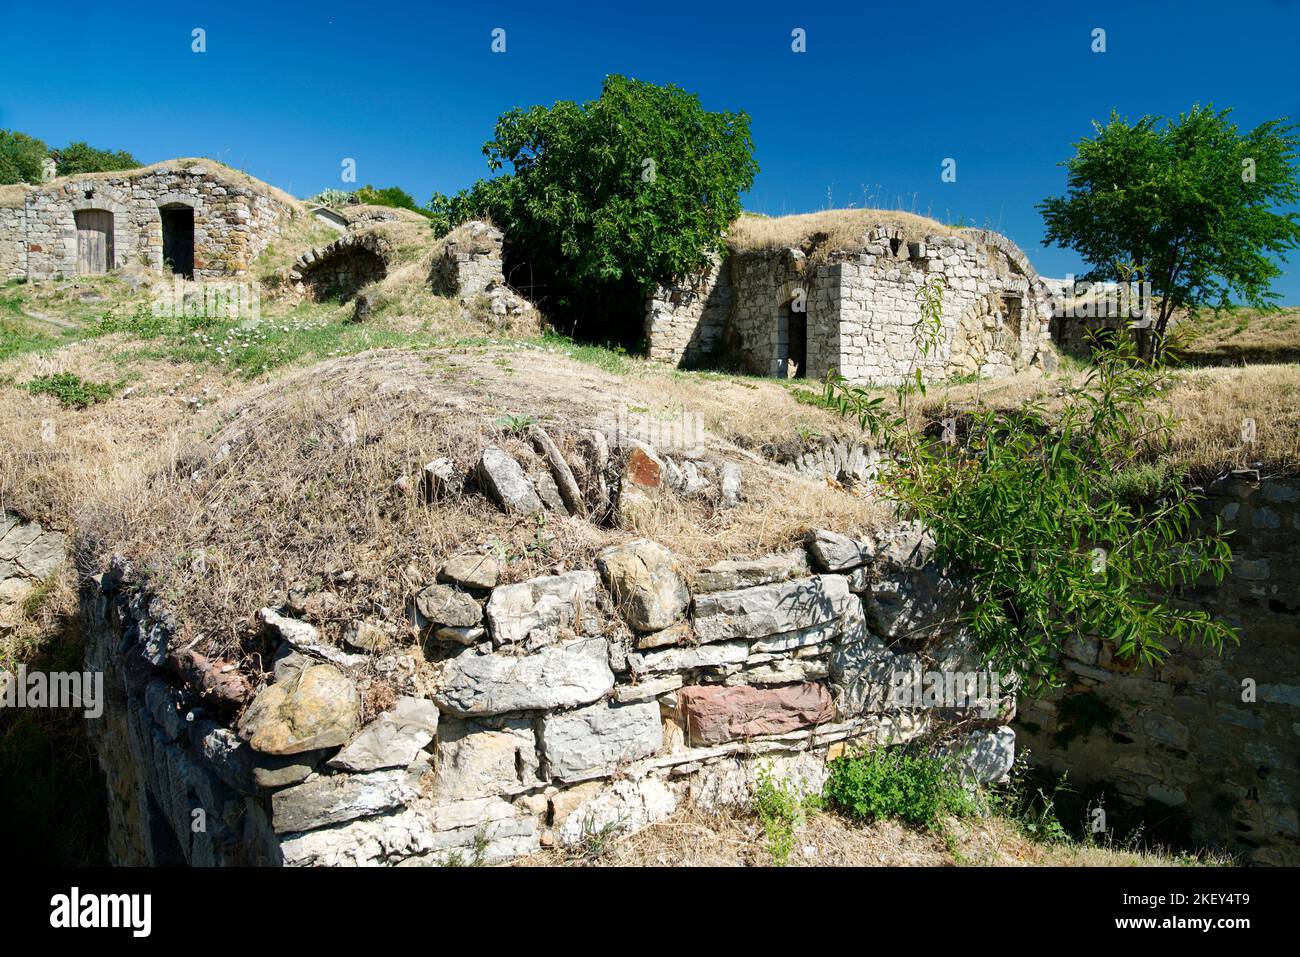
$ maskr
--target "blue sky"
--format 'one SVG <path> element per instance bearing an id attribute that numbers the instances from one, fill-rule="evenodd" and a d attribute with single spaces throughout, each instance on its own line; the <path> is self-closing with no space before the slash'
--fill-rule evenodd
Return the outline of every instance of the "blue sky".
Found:
<path id="1" fill-rule="evenodd" d="M 0 66 L 0 127 L 24 130 L 57 147 L 74 138 L 130 151 L 147 163 L 184 154 L 214 157 L 302 196 L 337 185 L 343 157 L 356 159 L 359 183 L 403 186 L 423 203 L 436 190 L 451 192 L 487 172 L 480 150 L 498 115 L 511 106 L 595 97 L 608 72 L 673 83 L 699 94 L 706 108 L 748 111 L 761 171 L 744 203 L 769 215 L 866 203 L 998 228 L 1020 243 L 1043 273 L 1060 276 L 1081 266 L 1071 252 L 1044 248 L 1036 201 L 1062 190 L 1069 147 L 1113 107 L 1125 115 L 1174 114 L 1198 101 L 1233 107 L 1242 127 L 1285 115 L 1300 119 L 1300 4 L 1294 0 L 1142 2 L 866 3 L 653 3 L 594 6 L 564 3 L 294 3 L 146 4 L 60 2 L 56 14 L 39 4 L 0 0 L 6 43 Z M 1286 303 L 1300 304 L 1300 257 L 1293 257 L 1277 287 Z M 206 29 L 207 53 L 191 52 L 191 30 Z M 807 53 L 791 52 L 791 30 L 806 30 Z M 506 30 L 506 53 L 491 53 L 491 30 Z M 957 160 L 957 182 L 941 182 L 941 163 Z M 1106 30 L 1106 53 L 1091 52 L 1093 29 Z"/>

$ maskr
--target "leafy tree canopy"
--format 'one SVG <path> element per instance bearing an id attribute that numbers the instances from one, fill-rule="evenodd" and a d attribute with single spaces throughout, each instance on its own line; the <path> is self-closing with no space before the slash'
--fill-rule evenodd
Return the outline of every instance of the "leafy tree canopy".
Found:
<path id="1" fill-rule="evenodd" d="M 54 153 L 57 165 L 57 175 L 61 176 L 77 174 L 133 169 L 142 165 L 130 153 L 123 151 L 112 151 L 95 148 L 82 141 L 76 141 Z"/>
<path id="2" fill-rule="evenodd" d="M 44 142 L 21 132 L 0 130 L 0 184 L 27 183 L 39 183 L 42 179 L 42 166 L 47 156 L 52 156 L 56 164 L 56 176 L 137 168 L 141 165 L 132 155 L 124 151 L 111 151 L 99 149 L 80 141 L 71 143 L 62 149 L 51 151 Z"/>
<path id="3" fill-rule="evenodd" d="M 45 143 L 18 131 L 0 130 L 0 185 L 20 183 L 35 183 L 40 181 L 42 163 L 49 151 Z"/>
<path id="4" fill-rule="evenodd" d="M 1230 111 L 1196 105 L 1173 122 L 1146 115 L 1133 124 L 1113 113 L 1105 125 L 1094 122 L 1095 136 L 1078 141 L 1075 156 L 1061 164 L 1068 168 L 1067 193 L 1039 203 L 1047 228 L 1046 242 L 1077 250 L 1093 268 L 1084 278 L 1089 281 L 1121 279 L 1116 270 L 1136 266 L 1159 301 L 1150 330 L 1139 330 L 1139 349 L 1144 357 L 1159 358 L 1170 316 L 1182 308 L 1193 312 L 1200 305 L 1226 306 L 1233 295 L 1260 309 L 1276 301 L 1270 282 L 1281 273 L 1277 260 L 1300 244 L 1300 214 L 1276 210 L 1300 203 L 1300 186 L 1294 161 L 1300 149 L 1297 128 L 1283 119 L 1268 121 L 1243 134 L 1229 119 Z"/>
<path id="5" fill-rule="evenodd" d="M 613 74 L 605 79 L 600 97 L 583 105 L 569 101 L 508 111 L 499 118 L 493 138 L 483 146 L 490 170 L 510 170 L 449 198 L 437 193 L 431 202 L 436 227 L 443 232 L 470 218 L 487 216 L 505 231 L 512 248 L 544 286 L 548 312 L 617 313 L 613 319 L 596 318 L 606 324 L 639 320 L 639 299 L 648 284 L 682 275 L 700 266 L 741 210 L 739 193 L 749 188 L 757 171 L 747 114 L 708 111 L 701 106 L 698 97 L 672 85 L 661 86 Z"/>

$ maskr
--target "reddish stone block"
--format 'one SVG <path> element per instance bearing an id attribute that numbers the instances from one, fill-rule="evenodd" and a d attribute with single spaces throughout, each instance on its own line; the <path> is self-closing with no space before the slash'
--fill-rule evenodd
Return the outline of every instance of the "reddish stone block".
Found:
<path id="1" fill-rule="evenodd" d="M 823 685 L 811 683 L 774 688 L 759 688 L 748 686 L 692 686 L 678 692 L 680 713 L 691 744 L 713 744 L 765 735 L 786 733 L 831 720 L 834 711 L 831 695 Z"/>

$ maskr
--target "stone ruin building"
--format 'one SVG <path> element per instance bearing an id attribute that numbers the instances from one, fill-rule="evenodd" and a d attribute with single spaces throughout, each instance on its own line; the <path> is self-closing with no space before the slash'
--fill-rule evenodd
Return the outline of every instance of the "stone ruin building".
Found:
<path id="1" fill-rule="evenodd" d="M 1032 366 L 1055 368 L 1049 336 L 1053 294 L 1015 243 L 995 232 L 971 229 L 945 231 L 937 222 L 933 233 L 911 238 L 908 231 L 886 223 L 864 231 L 860 244 L 810 253 L 801 248 L 733 249 L 694 277 L 655 289 L 646 301 L 645 334 L 652 359 L 686 368 L 721 367 L 763 376 L 818 378 L 833 370 L 853 382 L 895 384 L 911 373 L 915 360 L 927 378 L 938 379 L 961 375 L 1004 376 Z M 920 360 L 912 337 L 920 315 L 917 292 L 935 275 L 944 279 L 940 348 Z"/>
<path id="2" fill-rule="evenodd" d="M 177 159 L 131 170 L 64 176 L 36 185 L 0 186 L 0 279 L 40 280 L 105 273 L 124 266 L 140 265 L 155 273 L 172 273 L 192 279 L 231 279 L 245 277 L 250 265 L 290 218 L 301 214 L 299 203 L 289 195 L 211 160 Z"/>

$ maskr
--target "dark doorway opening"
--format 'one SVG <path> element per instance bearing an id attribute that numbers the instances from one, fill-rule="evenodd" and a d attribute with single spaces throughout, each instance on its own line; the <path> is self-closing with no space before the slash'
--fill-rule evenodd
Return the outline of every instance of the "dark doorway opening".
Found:
<path id="1" fill-rule="evenodd" d="M 503 246 L 503 272 L 507 285 L 538 307 L 554 330 L 578 342 L 636 354 L 646 354 L 648 347 L 645 337 L 645 286 L 630 276 L 600 281 L 585 280 L 578 282 L 567 277 L 572 267 L 550 249 L 513 244 L 507 239 Z"/>
<path id="2" fill-rule="evenodd" d="M 778 361 L 777 374 L 778 378 L 802 378 L 806 377 L 807 353 L 807 312 L 794 309 L 795 304 L 793 300 L 784 310 L 778 328 Z"/>
<path id="3" fill-rule="evenodd" d="M 163 237 L 163 258 L 165 266 L 173 273 L 189 279 L 194 279 L 194 211 L 192 207 L 176 204 L 160 207 Z"/>

